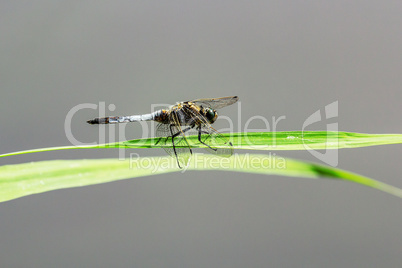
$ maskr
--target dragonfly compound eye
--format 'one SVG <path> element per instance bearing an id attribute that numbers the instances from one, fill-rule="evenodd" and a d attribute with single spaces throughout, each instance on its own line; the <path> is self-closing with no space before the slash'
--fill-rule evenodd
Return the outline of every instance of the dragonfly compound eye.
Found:
<path id="1" fill-rule="evenodd" d="M 206 117 L 210 123 L 216 122 L 215 121 L 217 117 L 217 115 L 216 111 L 215 111 L 212 109 L 208 109 L 206 112 Z"/>

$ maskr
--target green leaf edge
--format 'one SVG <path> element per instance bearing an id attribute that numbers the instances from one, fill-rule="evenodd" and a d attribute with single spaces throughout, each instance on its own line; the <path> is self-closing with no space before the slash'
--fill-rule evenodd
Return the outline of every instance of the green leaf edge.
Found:
<path id="1" fill-rule="evenodd" d="M 355 148 L 382 145 L 397 144 L 402 143 L 402 134 L 369 134 L 349 132 L 321 131 L 286 131 L 284 132 L 252 132 L 230 133 L 223 133 L 222 135 L 229 139 L 232 143 L 234 149 L 261 150 L 317 150 L 336 149 Z M 51 151 L 77 149 L 123 148 L 160 148 L 160 145 L 155 145 L 157 138 L 144 138 L 125 141 L 102 144 L 97 144 L 81 146 L 70 146 L 52 147 L 28 150 L 13 152 L 0 155 L 0 157 L 5 157 L 24 154 Z M 203 148 L 204 146 L 198 142 L 198 136 L 187 136 L 188 143 L 194 148 Z"/>

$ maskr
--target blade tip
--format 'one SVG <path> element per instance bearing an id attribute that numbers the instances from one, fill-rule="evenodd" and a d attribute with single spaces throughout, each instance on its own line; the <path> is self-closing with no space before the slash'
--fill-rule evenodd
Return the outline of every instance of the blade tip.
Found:
<path id="1" fill-rule="evenodd" d="M 96 119 L 93 119 L 85 121 L 89 124 L 94 125 L 92 124 L 97 124 L 98 122 L 98 120 Z"/>
<path id="2" fill-rule="evenodd" d="M 88 119 L 87 123 L 92 125 L 95 124 L 108 124 L 109 122 L 108 118 L 97 118 L 89 120 Z"/>

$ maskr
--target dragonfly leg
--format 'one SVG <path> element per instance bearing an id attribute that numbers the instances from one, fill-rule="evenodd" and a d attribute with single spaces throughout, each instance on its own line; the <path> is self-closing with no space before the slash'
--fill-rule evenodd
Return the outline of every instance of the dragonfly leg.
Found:
<path id="1" fill-rule="evenodd" d="M 190 127 L 185 128 L 187 129 L 182 129 L 182 131 L 178 131 L 177 133 L 173 134 L 173 132 L 172 127 L 175 125 L 171 124 L 169 127 L 170 129 L 172 140 L 173 149 L 179 166 L 181 169 L 180 164 L 178 160 L 176 149 L 174 141 L 174 138 L 183 133 L 183 134 L 192 128 Z M 191 148 L 189 148 L 190 152 L 191 155 L 192 153 L 192 152 Z"/>
<path id="2" fill-rule="evenodd" d="M 191 127 L 187 127 L 186 129 L 182 130 L 182 132 L 183 134 L 193 128 Z M 190 152 L 190 154 L 192 154 L 192 150 L 190 146 L 189 148 Z"/>
<path id="3" fill-rule="evenodd" d="M 204 143 L 201 139 L 201 135 L 202 133 L 206 134 L 210 134 L 208 132 L 202 131 L 201 126 L 199 126 L 198 129 L 198 138 L 199 142 L 205 145 L 211 149 L 215 151 L 217 151 L 217 148 L 213 148 L 208 145 L 209 144 Z"/>
<path id="4" fill-rule="evenodd" d="M 181 133 L 180 131 L 174 134 L 173 133 L 172 129 L 171 128 L 170 126 L 170 130 L 172 135 L 172 139 L 176 137 L 182 133 L 183 132 L 184 133 L 191 129 L 191 127 L 187 127 L 186 129 L 182 129 L 182 131 Z M 173 126 L 175 125 L 170 125 Z"/>
<path id="5" fill-rule="evenodd" d="M 175 135 L 177 136 L 179 132 L 175 134 L 173 134 L 172 127 L 174 125 L 171 125 L 169 126 L 172 137 L 172 140 L 173 150 L 176 157 L 177 163 L 179 167 L 180 168 L 181 168 L 178 158 L 174 142 L 174 139 Z"/>
<path id="6" fill-rule="evenodd" d="M 161 141 L 163 137 L 159 137 L 159 138 L 155 144 L 156 145 Z"/>

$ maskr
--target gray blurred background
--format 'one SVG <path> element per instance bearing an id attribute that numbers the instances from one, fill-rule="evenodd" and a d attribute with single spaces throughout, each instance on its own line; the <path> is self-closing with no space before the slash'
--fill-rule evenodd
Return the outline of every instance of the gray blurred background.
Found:
<path id="1" fill-rule="evenodd" d="M 402 1 L 35 1 L 4 1 L 0 2 L 0 153 L 44 147 L 70 145 L 64 130 L 65 115 L 77 104 L 103 102 L 116 105 L 116 110 L 108 115 L 125 115 L 149 112 L 153 103 L 168 103 L 205 97 L 239 96 L 242 103 L 241 124 L 254 115 L 285 117 L 276 130 L 300 130 L 307 117 L 331 102 L 339 101 L 339 118 L 331 119 L 330 123 L 339 122 L 339 130 L 368 133 L 401 133 Z M 60 190 L 26 197 L 0 204 L 0 267 L 370 267 L 400 267 L 402 262 L 402 200 L 373 189 L 346 182 L 220 172 L 187 172 L 141 178 L 79 188 Z M 401 187 L 401 144 L 339 151 L 339 167 Z M 102 149 L 52 152 L 2 158 L 1 165 L 44 160 L 118 157 L 118 151 Z M 98 115 L 96 110 L 82 110 L 73 117 L 72 130 L 76 138 L 83 142 L 94 142 L 98 137 L 98 129 L 84 122 Z M 276 153 L 284 156 L 319 162 L 306 151 Z M 126 127 L 127 139 L 139 138 L 142 132 L 140 125 L 132 124 Z M 220 111 L 238 122 L 237 105 Z M 164 150 L 130 150 L 145 155 L 165 155 Z M 309 126 L 309 130 L 324 130 L 328 121 Z M 250 127 L 263 128 L 262 122 L 255 121 Z M 226 127 L 224 123 L 218 122 L 217 127 Z"/>

